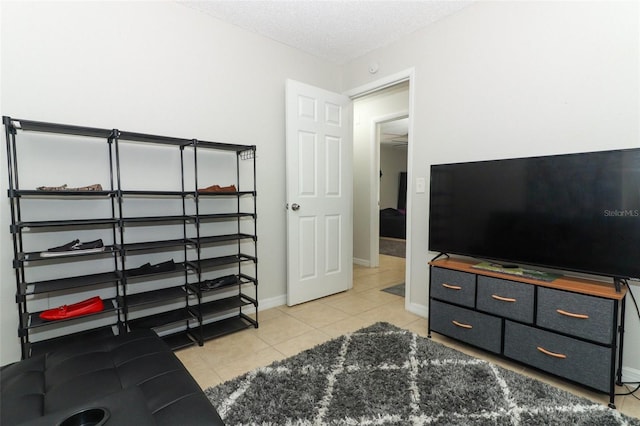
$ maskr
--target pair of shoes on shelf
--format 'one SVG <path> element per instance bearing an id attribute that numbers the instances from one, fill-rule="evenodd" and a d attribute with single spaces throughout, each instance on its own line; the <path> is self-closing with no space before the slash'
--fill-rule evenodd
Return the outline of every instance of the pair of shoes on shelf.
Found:
<path id="1" fill-rule="evenodd" d="M 237 192 L 237 189 L 235 185 L 231 185 L 223 187 L 222 187 L 218 185 L 214 185 L 207 187 L 198 189 L 198 192 L 201 193 L 211 192 L 212 193 L 230 193 Z"/>
<path id="2" fill-rule="evenodd" d="M 40 257 L 55 257 L 79 254 L 96 253 L 104 251 L 105 249 L 102 239 L 100 239 L 88 242 L 81 242 L 77 239 L 61 246 L 50 248 L 46 251 L 40 253 Z"/>
<path id="3" fill-rule="evenodd" d="M 171 260 L 159 263 L 155 265 L 151 265 L 149 262 L 137 268 L 131 269 L 127 271 L 127 276 L 138 276 L 172 271 L 176 269 L 175 263 L 172 258 Z"/>
<path id="4" fill-rule="evenodd" d="M 101 184 L 94 184 L 86 186 L 81 187 L 77 187 L 71 188 L 66 185 L 68 184 L 64 184 L 60 186 L 41 186 L 36 188 L 37 190 L 42 191 L 56 192 L 59 191 L 103 191 Z"/>
<path id="5" fill-rule="evenodd" d="M 90 314 L 100 312 L 105 308 L 102 300 L 98 295 L 89 299 L 70 305 L 65 305 L 44 311 L 39 314 L 39 318 L 46 320 L 61 320 Z"/>
<path id="6" fill-rule="evenodd" d="M 222 287 L 238 283 L 239 281 L 237 275 L 229 275 L 220 277 L 213 279 L 204 281 L 199 284 L 201 291 L 213 290 Z"/>

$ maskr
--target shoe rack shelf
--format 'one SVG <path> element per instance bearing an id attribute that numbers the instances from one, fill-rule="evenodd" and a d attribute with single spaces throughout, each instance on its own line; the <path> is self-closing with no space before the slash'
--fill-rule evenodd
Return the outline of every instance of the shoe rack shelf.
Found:
<path id="1" fill-rule="evenodd" d="M 3 117 L 6 138 L 11 218 L 19 327 L 18 331 L 23 359 L 88 334 L 119 334 L 142 328 L 152 328 L 175 349 L 194 344 L 202 345 L 206 340 L 251 327 L 257 327 L 257 260 L 255 146 L 204 141 Z M 50 161 L 85 161 L 77 149 L 83 150 L 97 142 L 99 155 L 86 156 L 102 173 L 101 186 L 38 189 L 36 184 L 62 184 L 65 179 L 78 180 L 78 175 L 61 164 L 59 176 L 31 167 L 30 156 L 40 155 L 39 148 L 56 145 Z M 63 305 L 69 305 L 97 294 L 103 299 L 104 309 L 96 313 L 51 321 L 40 319 L 40 312 Z M 53 257 L 46 251 L 69 241 L 76 231 L 82 235 L 97 233 L 105 240 L 103 251 L 88 253 L 66 253 Z M 153 159 L 169 157 L 168 166 L 179 170 L 174 177 Z M 157 186 L 141 172 L 136 176 L 138 166 L 165 181 Z M 207 187 L 215 177 L 233 185 L 222 188 Z M 90 184 L 99 177 L 85 176 Z M 79 210 L 74 203 L 79 201 L 84 203 Z"/>
<path id="2" fill-rule="evenodd" d="M 16 259 L 20 264 L 26 261 L 32 262 L 39 261 L 50 261 L 53 259 L 50 257 L 44 257 L 40 254 L 43 252 L 19 252 Z M 118 250 L 118 246 L 112 245 L 105 245 L 104 250 L 99 254 L 107 255 L 111 253 L 114 253 Z M 65 258 L 72 257 L 90 256 L 96 253 L 79 254 L 81 253 L 71 256 L 64 256 Z"/>

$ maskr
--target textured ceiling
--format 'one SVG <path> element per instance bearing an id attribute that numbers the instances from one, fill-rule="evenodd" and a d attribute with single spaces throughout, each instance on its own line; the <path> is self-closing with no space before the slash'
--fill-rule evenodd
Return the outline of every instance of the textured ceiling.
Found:
<path id="1" fill-rule="evenodd" d="M 337 64 L 344 64 L 375 49 L 382 47 L 464 8 L 474 0 L 373 1 L 355 0 L 332 1 L 328 0 L 303 0 L 293 1 L 197 0 L 193 1 L 179 0 L 179 3 L 208 14 L 222 20 L 267 37 Z"/>

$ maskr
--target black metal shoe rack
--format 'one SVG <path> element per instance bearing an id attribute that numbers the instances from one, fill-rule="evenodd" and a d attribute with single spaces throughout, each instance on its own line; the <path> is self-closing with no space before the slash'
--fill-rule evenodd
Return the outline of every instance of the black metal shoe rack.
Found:
<path id="1" fill-rule="evenodd" d="M 139 328 L 154 329 L 174 350 L 251 327 L 258 327 L 258 309 L 256 181 L 255 146 L 202 141 L 96 128 L 31 121 L 4 116 L 9 180 L 8 195 L 10 202 L 13 244 L 19 321 L 18 335 L 21 345 L 23 359 L 86 335 L 124 333 Z M 53 144 L 60 140 L 60 149 L 65 149 L 67 139 L 76 144 L 104 143 L 104 168 L 108 169 L 108 181 L 100 191 L 69 190 L 45 191 L 20 186 L 18 166 L 25 168 L 30 160 L 18 156 L 21 138 L 29 139 L 30 149 L 25 150 L 27 155 L 34 153 L 38 143 Z M 130 147 L 141 152 L 159 150 L 179 162 L 179 190 L 165 190 L 147 182 L 141 183 L 121 172 L 123 163 L 131 164 Z M 61 257 L 43 257 L 39 254 L 52 246 L 49 241 L 68 242 L 60 236 L 74 231 L 89 233 L 95 231 L 104 235 L 105 251 L 99 253 L 66 255 Z M 99 293 L 103 299 L 105 308 L 98 313 L 56 321 L 46 321 L 39 318 L 41 310 L 57 306 L 52 300 L 63 300 L 67 305 Z M 223 183 L 233 181 L 237 190 L 230 192 L 202 192 L 197 189 L 219 182 L 204 181 L 224 161 L 225 169 L 233 170 Z M 142 263 L 155 264 L 165 252 L 174 262 L 171 269 L 141 268 Z M 235 281 L 211 290 L 206 284 L 217 278 L 235 276 Z M 58 180 L 69 178 L 62 169 L 59 176 L 37 176 L 47 184 L 56 185 Z M 86 211 L 95 211 L 81 203 L 102 204 L 102 211 L 95 217 L 86 218 Z M 154 237 L 139 241 L 135 230 L 150 226 Z M 235 153 L 235 166 L 228 163 Z M 145 213 L 145 202 L 152 203 Z M 164 202 L 174 207 L 165 210 Z M 178 228 L 180 236 L 171 235 Z"/>

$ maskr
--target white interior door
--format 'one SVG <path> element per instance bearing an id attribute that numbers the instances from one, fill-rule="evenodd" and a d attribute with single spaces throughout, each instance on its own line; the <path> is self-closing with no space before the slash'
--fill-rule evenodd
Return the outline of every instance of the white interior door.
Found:
<path id="1" fill-rule="evenodd" d="M 352 207 L 352 157 L 353 153 L 352 104 L 348 97 L 288 79 L 286 89 L 286 142 L 287 248 L 288 263 L 287 280 L 287 304 L 291 306 L 346 290 L 352 287 L 353 226 Z"/>

